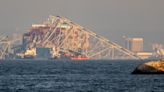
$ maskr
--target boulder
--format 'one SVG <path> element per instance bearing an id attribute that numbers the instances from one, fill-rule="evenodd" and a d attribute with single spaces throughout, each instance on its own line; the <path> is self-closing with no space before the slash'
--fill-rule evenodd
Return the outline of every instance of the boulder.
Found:
<path id="1" fill-rule="evenodd" d="M 132 73 L 133 74 L 164 74 L 164 61 L 162 60 L 158 61 L 153 61 L 147 62 L 138 66 L 137 67 Z"/>

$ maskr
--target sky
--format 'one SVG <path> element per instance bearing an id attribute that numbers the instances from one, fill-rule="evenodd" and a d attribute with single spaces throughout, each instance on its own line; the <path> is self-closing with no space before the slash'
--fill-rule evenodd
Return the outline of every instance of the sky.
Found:
<path id="1" fill-rule="evenodd" d="M 131 37 L 143 37 L 144 39 L 144 46 L 145 50 L 150 50 L 152 42 L 153 43 L 159 43 L 164 44 L 164 4 L 164 0 L 0 0 L 0 33 L 5 33 L 6 35 L 10 35 L 14 33 L 18 34 L 22 34 L 28 30 L 31 26 L 32 24 L 37 23 L 41 23 L 48 18 L 49 15 L 59 16 L 63 16 L 97 33 L 98 34 L 103 36 L 114 42 L 119 43 L 117 44 L 123 45 L 125 40 L 122 36 Z"/>

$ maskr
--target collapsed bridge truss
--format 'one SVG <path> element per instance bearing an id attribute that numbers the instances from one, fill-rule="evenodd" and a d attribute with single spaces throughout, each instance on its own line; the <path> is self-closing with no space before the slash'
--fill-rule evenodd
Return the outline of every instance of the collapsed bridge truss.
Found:
<path id="1" fill-rule="evenodd" d="M 21 38 L 23 37 L 14 37 L 12 36 L 8 37 L 10 36 L 5 36 L 1 34 L 0 35 L 0 59 L 6 59 L 6 58 L 10 59 L 14 58 L 12 57 L 14 54 L 14 50 L 17 46 L 14 45 L 18 42 L 21 42 Z"/>
<path id="2" fill-rule="evenodd" d="M 63 17 L 55 16 L 50 16 L 47 21 L 44 22 L 43 25 L 37 26 L 38 25 L 33 26 L 33 30 L 32 30 L 27 34 L 29 38 L 30 37 L 26 43 L 28 48 L 41 47 L 53 48 L 53 54 L 56 55 L 61 54 L 59 53 L 63 52 L 71 56 L 78 57 L 76 56 L 87 57 L 91 59 L 141 59 L 136 54 L 111 41 L 83 27 Z M 38 30 L 38 27 L 42 29 L 45 29 L 43 30 Z"/>
<path id="3" fill-rule="evenodd" d="M 4 36 L 1 35 L 0 38 L 0 59 L 5 59 L 5 56 L 8 54 L 10 47 L 11 46 L 9 40 L 8 42 L 8 37 Z"/>

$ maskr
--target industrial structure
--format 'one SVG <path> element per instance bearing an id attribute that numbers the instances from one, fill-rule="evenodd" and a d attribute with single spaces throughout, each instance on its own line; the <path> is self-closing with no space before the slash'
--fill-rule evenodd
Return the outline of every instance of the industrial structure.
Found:
<path id="1" fill-rule="evenodd" d="M 164 45 L 160 44 L 156 44 L 158 43 L 152 45 L 152 46 L 155 53 L 153 54 L 156 56 L 162 58 L 164 58 Z"/>
<path id="2" fill-rule="evenodd" d="M 143 59 L 146 59 L 154 55 L 153 54 L 152 52 L 145 52 L 144 49 L 144 39 L 140 37 L 131 38 L 124 36 L 123 37 L 125 40 L 125 48 L 133 52 L 138 56 Z"/>
<path id="3" fill-rule="evenodd" d="M 60 59 L 83 60 L 94 59 L 92 60 L 103 59 L 141 59 L 137 54 L 132 51 L 128 50 L 117 44 L 85 28 L 63 17 L 57 16 L 50 16 L 47 20 L 40 24 L 33 24 L 29 31 L 23 34 L 21 47 L 19 49 L 15 50 L 14 49 L 14 53 L 17 57 L 26 58 L 37 58 L 41 59 L 45 58 Z M 6 38 L 1 37 L 0 40 L 1 45 L 0 46 L 3 46 L 0 53 L 1 59 L 5 58 L 5 57 L 9 51 L 5 51 L 5 50 L 9 50 L 8 48 L 12 46 L 8 45 L 13 41 L 7 40 L 9 41 L 5 41 L 7 46 L 4 45 L 4 39 L 8 39 Z M 143 48 L 139 48 L 140 51 Z M 6 49 L 3 48 L 5 47 Z"/>
<path id="4" fill-rule="evenodd" d="M 143 52 L 143 40 L 144 42 L 143 38 L 127 38 L 126 41 L 126 47 L 127 49 L 132 51 L 136 53 L 139 52 Z"/>

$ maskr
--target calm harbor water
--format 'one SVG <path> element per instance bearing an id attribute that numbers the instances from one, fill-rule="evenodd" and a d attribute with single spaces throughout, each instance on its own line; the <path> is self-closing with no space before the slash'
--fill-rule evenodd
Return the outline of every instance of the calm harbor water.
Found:
<path id="1" fill-rule="evenodd" d="M 131 60 L 127 61 L 100 61 L 46 61 L 40 61 L 20 60 L 16 60 L 14 61 L 0 61 L 0 92 L 164 92 L 164 75 L 131 75 L 131 73 L 135 68 L 138 65 L 143 63 L 144 62 Z"/>

